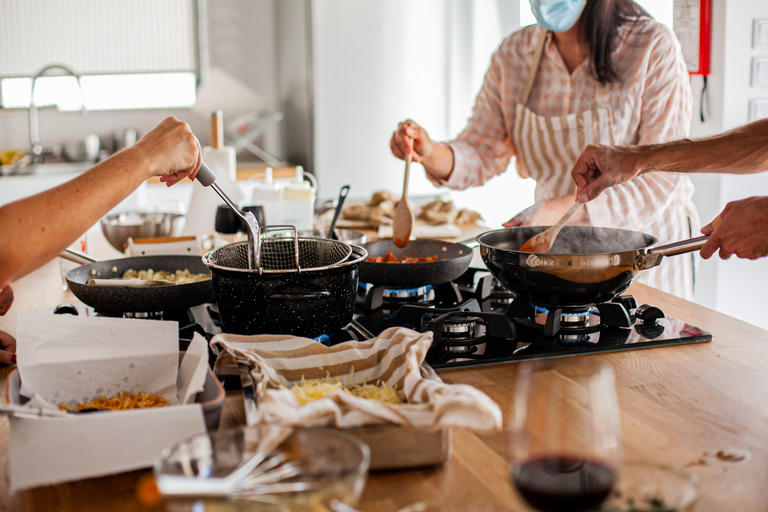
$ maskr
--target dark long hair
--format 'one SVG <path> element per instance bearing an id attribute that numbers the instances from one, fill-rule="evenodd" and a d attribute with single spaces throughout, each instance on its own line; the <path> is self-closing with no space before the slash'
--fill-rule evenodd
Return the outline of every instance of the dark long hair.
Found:
<path id="1" fill-rule="evenodd" d="M 612 57 L 612 52 L 617 42 L 618 29 L 622 24 L 636 21 L 642 17 L 650 17 L 643 9 L 632 0 L 587 0 L 581 19 L 583 34 L 590 49 L 591 73 L 601 84 L 620 82 L 621 78 L 617 72 Z"/>

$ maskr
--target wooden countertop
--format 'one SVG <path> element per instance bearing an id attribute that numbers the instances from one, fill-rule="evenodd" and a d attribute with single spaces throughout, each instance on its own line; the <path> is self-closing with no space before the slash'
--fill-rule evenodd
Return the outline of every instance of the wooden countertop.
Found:
<path id="1" fill-rule="evenodd" d="M 700 477 L 703 490 L 696 512 L 747 511 L 766 510 L 768 495 L 768 331 L 641 285 L 635 285 L 630 290 L 641 303 L 650 303 L 662 308 L 668 316 L 679 318 L 713 333 L 713 342 L 707 343 L 578 356 L 598 359 L 614 366 L 621 408 L 625 459 L 640 459 L 687 467 Z M 429 499 L 480 502 L 495 500 L 515 510 L 525 510 L 507 480 L 507 432 L 485 437 L 456 429 L 452 458 L 442 467 L 370 474 L 359 508 L 365 512 L 390 512 L 415 501 Z M 147 510 L 135 502 L 135 482 L 149 470 L 38 488 L 11 495 L 8 489 L 7 445 L 9 434 L 9 420 L 1 418 L 0 431 L 0 510 L 53 510 L 114 511 Z M 15 333 L 17 313 L 77 300 L 62 289 L 58 261 L 54 261 L 14 283 L 16 301 L 8 314 L 0 319 L 0 329 Z M 472 384 L 486 393 L 501 406 L 508 426 L 518 363 L 441 371 L 440 376 L 447 382 Z M 245 423 L 240 393 L 230 393 L 225 403 L 220 429 Z M 0 368 L 0 380 L 4 381 L 10 369 Z M 165 510 L 163 505 L 150 510 Z"/>

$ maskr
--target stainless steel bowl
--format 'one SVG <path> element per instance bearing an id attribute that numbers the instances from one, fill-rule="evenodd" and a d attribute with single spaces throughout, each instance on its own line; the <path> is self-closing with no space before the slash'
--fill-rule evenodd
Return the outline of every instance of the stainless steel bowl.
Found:
<path id="1" fill-rule="evenodd" d="M 101 227 L 104 234 L 111 245 L 122 253 L 129 237 L 134 239 L 143 238 L 178 236 L 184 228 L 185 216 L 177 213 L 155 213 L 124 212 L 106 215 L 101 221 Z"/>

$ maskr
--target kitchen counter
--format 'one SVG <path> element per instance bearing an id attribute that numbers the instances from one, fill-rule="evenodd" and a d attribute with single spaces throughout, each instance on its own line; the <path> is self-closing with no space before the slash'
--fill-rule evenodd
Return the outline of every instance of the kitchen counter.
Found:
<path id="1" fill-rule="evenodd" d="M 713 342 L 582 356 L 598 359 L 614 366 L 622 415 L 624 459 L 639 459 L 686 467 L 699 476 L 703 490 L 696 512 L 747 511 L 766 510 L 768 495 L 768 331 L 642 285 L 635 285 L 629 290 L 640 302 L 660 306 L 668 314 L 713 333 Z M 525 510 L 507 479 L 508 434 L 504 432 L 485 437 L 457 429 L 451 459 L 442 467 L 371 474 L 358 508 L 365 512 L 389 512 L 415 501 L 440 498 L 452 501 L 500 502 L 515 510 Z M 0 480 L 0 510 L 57 510 L 114 511 L 147 510 L 135 500 L 135 483 L 150 470 L 44 487 L 9 495 L 8 485 L 7 450 L 9 422 L 3 417 L 0 421 L 0 469 L 5 473 Z M 77 300 L 62 289 L 58 261 L 54 261 L 14 283 L 16 300 L 8 315 L 0 318 L 0 329 L 15 333 L 17 313 Z M 504 413 L 505 425 L 509 424 L 518 363 L 442 371 L 440 375 L 446 382 L 472 384 L 498 402 Z M 220 428 L 234 427 L 245 422 L 240 393 L 229 393 L 224 407 Z M 10 368 L 0 368 L 0 379 L 5 380 Z M 114 442 L 142 442 L 118 439 Z M 164 510 L 163 505 L 150 510 Z"/>

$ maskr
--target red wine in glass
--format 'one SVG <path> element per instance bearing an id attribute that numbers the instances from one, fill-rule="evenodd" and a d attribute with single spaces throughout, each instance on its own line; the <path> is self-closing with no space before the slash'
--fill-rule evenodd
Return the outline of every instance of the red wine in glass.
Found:
<path id="1" fill-rule="evenodd" d="M 513 464 L 510 471 L 512 480 L 522 497 L 533 507 L 542 512 L 587 512 L 597 509 L 608 496 L 612 489 L 616 478 L 615 471 L 601 462 L 568 456 L 551 455 L 530 460 L 521 464 Z"/>

